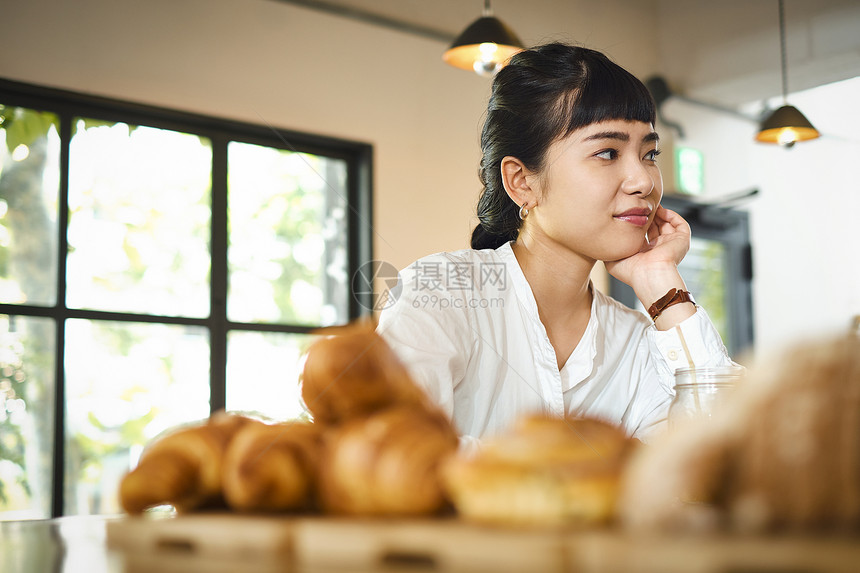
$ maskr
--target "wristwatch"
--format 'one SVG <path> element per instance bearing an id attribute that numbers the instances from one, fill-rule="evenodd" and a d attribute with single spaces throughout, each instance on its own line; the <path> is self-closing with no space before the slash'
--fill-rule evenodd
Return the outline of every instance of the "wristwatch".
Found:
<path id="1" fill-rule="evenodd" d="M 696 304 L 690 292 L 673 288 L 668 291 L 666 295 L 657 300 L 647 311 L 654 322 L 664 310 L 672 306 L 680 303 L 689 302 Z"/>

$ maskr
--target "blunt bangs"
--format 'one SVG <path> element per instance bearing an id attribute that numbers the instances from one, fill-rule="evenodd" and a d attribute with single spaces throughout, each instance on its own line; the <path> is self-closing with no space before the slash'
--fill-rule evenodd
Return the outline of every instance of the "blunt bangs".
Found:
<path id="1" fill-rule="evenodd" d="M 653 98 L 645 85 L 637 78 L 616 64 L 602 57 L 591 57 L 582 62 L 583 80 L 580 87 L 566 94 L 561 103 L 563 117 L 562 121 L 567 124 L 561 135 L 566 136 L 575 130 L 591 124 L 609 120 L 620 120 L 639 121 L 653 125 L 656 121 L 656 108 Z"/>

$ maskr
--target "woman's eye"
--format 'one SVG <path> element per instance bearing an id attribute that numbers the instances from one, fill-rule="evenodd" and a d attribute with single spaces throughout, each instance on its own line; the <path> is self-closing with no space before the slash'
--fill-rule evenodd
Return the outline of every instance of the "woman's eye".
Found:
<path id="1" fill-rule="evenodd" d="M 618 152 L 614 149 L 608 149 L 597 153 L 595 156 L 602 159 L 606 159 L 610 160 L 618 158 Z"/>
<path id="2" fill-rule="evenodd" d="M 653 149 L 655 150 L 650 151 L 645 155 L 645 159 L 651 161 L 656 161 L 658 155 L 660 155 L 661 151 L 657 149 Z"/>

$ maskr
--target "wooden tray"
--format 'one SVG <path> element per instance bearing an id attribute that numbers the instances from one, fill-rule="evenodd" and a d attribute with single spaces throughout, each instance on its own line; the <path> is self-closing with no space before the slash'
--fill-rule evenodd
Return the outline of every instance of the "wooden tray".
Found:
<path id="1" fill-rule="evenodd" d="M 159 552 L 216 558 L 225 557 L 239 559 L 265 557 L 289 559 L 293 552 L 292 542 L 294 521 L 277 516 L 251 516 L 222 513 L 202 513 L 170 517 L 145 515 L 138 517 L 131 517 L 107 522 L 107 542 L 109 547 L 129 552 L 150 554 Z"/>
<path id="2" fill-rule="evenodd" d="M 359 519 L 320 517 L 278 517 L 225 514 L 194 514 L 167 518 L 131 517 L 109 522 L 107 528 L 108 547 L 121 551 L 129 570 L 166 572 L 192 570 L 203 567 L 207 570 L 229 570 L 237 564 L 252 565 L 255 570 L 284 571 L 292 567 L 304 571 L 349 569 L 357 570 L 526 571 L 552 572 L 564 570 L 564 537 L 560 531 L 527 531 L 489 528 L 468 524 L 455 519 Z"/>
<path id="3" fill-rule="evenodd" d="M 301 570 L 311 567 L 334 568 L 360 567 L 367 570 L 386 570 L 390 568 L 414 568 L 442 571 L 504 571 L 543 572 L 564 571 L 565 538 L 560 531 L 499 529 L 469 524 L 455 519 L 393 520 L 364 520 L 320 518 L 301 520 L 294 529 L 294 542 L 296 563 Z"/>
<path id="4" fill-rule="evenodd" d="M 360 519 L 321 517 L 250 516 L 230 514 L 198 514 L 167 518 L 132 517 L 108 522 L 107 545 L 122 552 L 129 571 L 153 571 L 160 573 L 184 571 L 252 571 L 264 573 L 348 571 L 471 571 L 561 573 L 860 573 L 860 537 L 838 538 L 786 537 L 745 537 L 635 536 L 612 530 L 525 530 L 485 527 L 451 519 Z"/>
<path id="5" fill-rule="evenodd" d="M 860 537 L 821 538 L 790 536 L 756 537 L 722 536 L 635 536 L 617 532 L 585 533 L 567 538 L 567 570 L 591 573 L 629 572 L 644 573 L 860 573 Z"/>

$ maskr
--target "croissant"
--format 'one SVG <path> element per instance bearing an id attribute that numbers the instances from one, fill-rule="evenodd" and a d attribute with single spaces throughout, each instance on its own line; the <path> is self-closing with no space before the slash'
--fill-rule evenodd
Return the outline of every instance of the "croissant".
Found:
<path id="1" fill-rule="evenodd" d="M 244 426 L 262 423 L 246 417 L 232 414 L 220 413 L 213 415 L 205 422 L 176 429 L 154 440 L 145 448 L 135 469 L 126 474 L 121 481 L 119 491 L 120 504 L 130 514 L 139 513 L 150 507 L 165 504 L 173 505 L 179 511 L 188 511 L 206 506 L 222 504 L 222 458 L 230 439 Z"/>
<path id="2" fill-rule="evenodd" d="M 356 323 L 332 331 L 334 335 L 320 339 L 309 348 L 302 374 L 302 398 L 315 421 L 327 424 L 337 424 L 349 419 L 364 416 L 397 404 L 426 408 L 428 403 L 424 393 L 413 381 L 407 371 L 388 344 L 376 333 L 372 323 Z"/>
<path id="3" fill-rule="evenodd" d="M 339 428 L 330 438 L 323 458 L 320 475 L 320 494 L 322 506 L 327 512 L 358 515 L 415 515 L 436 513 L 447 505 L 440 481 L 439 468 L 444 459 L 456 451 L 458 444 L 457 436 L 444 414 L 410 406 L 400 406 L 383 411 L 362 419 L 353 420 Z"/>
<path id="4" fill-rule="evenodd" d="M 621 506 L 624 522 L 635 528 L 706 528 L 727 527 L 745 531 L 780 529 L 860 529 L 860 338 L 854 335 L 808 342 L 780 353 L 750 370 L 745 382 L 731 398 L 727 408 L 709 423 L 692 423 L 681 432 L 672 432 L 642 451 L 627 472 Z"/>
<path id="5" fill-rule="evenodd" d="M 271 512 L 312 508 L 322 442 L 322 431 L 317 425 L 305 422 L 286 422 L 288 423 L 249 425 L 241 429 L 228 447 L 224 457 L 223 486 L 225 499 L 229 507 L 237 511 L 258 511 Z"/>

